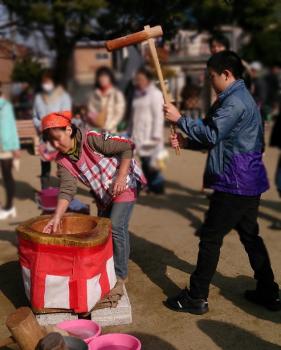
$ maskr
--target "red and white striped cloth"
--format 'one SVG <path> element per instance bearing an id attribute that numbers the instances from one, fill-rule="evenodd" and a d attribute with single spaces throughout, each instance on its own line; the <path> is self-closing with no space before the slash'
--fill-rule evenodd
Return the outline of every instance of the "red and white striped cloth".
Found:
<path id="1" fill-rule="evenodd" d="M 102 245 L 94 247 L 83 247 L 42 244 L 19 238 L 19 256 L 26 294 L 33 308 L 39 310 L 49 308 L 70 309 L 77 313 L 90 311 L 100 299 L 108 293 L 116 285 L 116 279 L 113 258 L 112 238 L 110 234 L 108 240 Z"/>

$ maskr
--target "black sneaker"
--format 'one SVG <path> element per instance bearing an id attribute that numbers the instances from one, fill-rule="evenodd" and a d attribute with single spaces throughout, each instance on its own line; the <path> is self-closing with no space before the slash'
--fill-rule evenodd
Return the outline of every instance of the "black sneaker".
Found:
<path id="1" fill-rule="evenodd" d="M 281 309 L 281 301 L 279 297 L 273 298 L 266 298 L 259 293 L 258 292 L 257 290 L 248 290 L 246 291 L 245 291 L 244 295 L 247 300 L 258 305 L 264 306 L 266 308 L 271 311 L 280 311 Z"/>
<path id="2" fill-rule="evenodd" d="M 191 298 L 191 297 L 187 288 L 183 290 L 182 290 L 179 295 L 175 297 L 169 298 L 164 302 L 164 305 L 171 309 L 175 311 L 181 312 L 185 312 L 198 315 L 201 315 L 209 311 L 208 307 L 208 303 L 207 300 L 201 299 L 197 299 Z"/>

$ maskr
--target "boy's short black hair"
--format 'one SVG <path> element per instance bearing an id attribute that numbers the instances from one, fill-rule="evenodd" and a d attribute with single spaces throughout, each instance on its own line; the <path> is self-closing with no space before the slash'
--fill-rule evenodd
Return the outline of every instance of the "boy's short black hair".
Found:
<path id="1" fill-rule="evenodd" d="M 216 73 L 221 74 L 226 70 L 230 70 L 235 78 L 235 79 L 239 79 L 243 76 L 244 68 L 244 67 L 240 58 L 235 52 L 227 50 L 216 53 L 208 59 L 207 63 L 207 67 L 210 68 L 216 72 Z"/>
<path id="2" fill-rule="evenodd" d="M 50 135 L 49 131 L 51 130 L 49 129 L 47 129 L 43 131 L 43 141 L 46 142 L 51 141 Z M 76 136 L 78 129 L 76 125 L 72 124 L 71 123 L 72 134 L 71 132 L 71 137 L 72 139 Z M 57 127 L 59 128 L 55 128 L 63 131 L 67 130 L 66 129 L 66 127 Z"/>
<path id="3" fill-rule="evenodd" d="M 215 40 L 217 42 L 224 46 L 226 50 L 229 50 L 230 48 L 230 43 L 227 37 L 222 34 L 223 33 L 217 32 L 216 34 L 215 32 L 209 40 L 209 45 L 210 47 Z"/>

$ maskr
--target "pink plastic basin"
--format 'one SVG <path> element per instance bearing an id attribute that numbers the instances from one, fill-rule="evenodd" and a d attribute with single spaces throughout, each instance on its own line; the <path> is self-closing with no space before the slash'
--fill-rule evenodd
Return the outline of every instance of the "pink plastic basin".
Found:
<path id="1" fill-rule="evenodd" d="M 56 208 L 58 200 L 59 189 L 57 188 L 50 187 L 40 191 L 37 196 L 37 200 L 40 207 L 44 210 L 53 210 Z"/>
<path id="2" fill-rule="evenodd" d="M 93 340 L 88 344 L 89 348 L 89 350 L 141 350 L 141 343 L 136 337 L 126 334 L 107 334 L 98 337 Z"/>
<path id="3" fill-rule="evenodd" d="M 70 335 L 76 336 L 78 337 L 88 344 L 89 343 L 101 334 L 101 329 L 100 325 L 91 320 L 87 320 L 77 319 L 79 320 L 74 320 L 66 321 L 59 323 L 55 326 L 70 333 Z"/>

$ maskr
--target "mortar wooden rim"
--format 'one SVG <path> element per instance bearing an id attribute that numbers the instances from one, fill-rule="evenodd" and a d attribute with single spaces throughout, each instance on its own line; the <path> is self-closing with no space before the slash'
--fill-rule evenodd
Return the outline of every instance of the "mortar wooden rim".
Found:
<path id="1" fill-rule="evenodd" d="M 93 235 L 86 237 L 79 237 L 79 234 L 66 234 L 60 235 L 46 234 L 35 230 L 31 228 L 31 225 L 40 220 L 52 219 L 52 215 L 43 215 L 30 219 L 19 225 L 16 229 L 18 236 L 23 239 L 31 241 L 35 243 L 51 245 L 71 246 L 82 247 L 93 247 L 102 244 L 106 242 L 111 232 L 111 220 L 107 218 L 103 218 L 91 216 L 83 214 L 70 213 L 66 213 L 64 217 L 71 217 L 79 219 L 84 218 L 92 218 L 97 224 L 95 228 L 91 231 Z"/>

